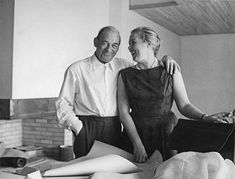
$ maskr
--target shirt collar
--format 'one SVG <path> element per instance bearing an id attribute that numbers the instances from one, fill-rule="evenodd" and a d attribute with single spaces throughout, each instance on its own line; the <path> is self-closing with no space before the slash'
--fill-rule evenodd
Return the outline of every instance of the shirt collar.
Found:
<path id="1" fill-rule="evenodd" d="M 93 71 L 96 71 L 94 70 L 99 69 L 99 67 L 107 66 L 108 67 L 112 70 L 114 70 L 114 59 L 113 59 L 109 62 L 105 64 L 101 63 L 97 58 L 95 55 L 95 54 L 91 56 L 91 66 Z"/>

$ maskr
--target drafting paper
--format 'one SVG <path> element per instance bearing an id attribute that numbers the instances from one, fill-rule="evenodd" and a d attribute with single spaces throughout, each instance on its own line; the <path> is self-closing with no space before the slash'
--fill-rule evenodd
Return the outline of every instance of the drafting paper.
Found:
<path id="1" fill-rule="evenodd" d="M 89 158 L 93 158 L 102 156 L 110 154 L 115 154 L 123 157 L 124 158 L 129 159 L 127 160 L 133 161 L 133 155 L 121 149 L 111 145 L 104 143 L 103 143 L 99 141 L 95 141 L 93 146 L 90 151 L 86 157 Z"/>
<path id="2" fill-rule="evenodd" d="M 154 172 L 157 167 L 162 163 L 162 156 L 158 150 L 155 150 L 155 151 L 152 156 L 148 159 L 146 163 L 136 163 L 136 165 L 143 171 L 139 172 L 126 174 L 115 173 L 109 172 L 99 172 L 95 173 L 88 178 L 93 179 L 111 179 L 109 178 L 116 179 L 153 179 L 154 177 Z"/>
<path id="3" fill-rule="evenodd" d="M 0 170 L 0 179 L 25 179 L 25 176 L 19 175 L 14 174 L 6 172 L 1 172 Z"/>
<path id="4" fill-rule="evenodd" d="M 29 174 L 24 178 L 26 179 L 42 179 L 42 177 L 40 171 L 37 171 L 33 172 Z"/>
<path id="5" fill-rule="evenodd" d="M 43 176 L 72 176 L 85 175 L 89 175 L 96 172 L 111 172 L 124 173 L 128 173 L 135 172 L 139 170 L 138 167 L 131 162 L 124 158 L 118 155 L 113 154 L 109 154 L 109 155 L 102 156 L 97 158 L 94 158 L 83 161 L 69 165 L 62 167 L 57 168 L 46 171 Z"/>
<path id="6" fill-rule="evenodd" d="M 18 175 L 10 173 L 4 172 L 0 172 L 0 179 L 25 179 L 28 177 L 26 176 Z M 68 177 L 42 177 L 42 179 L 88 179 L 88 176 L 70 176 Z M 30 177 L 33 179 L 37 179 L 38 178 L 34 178 Z"/>
<path id="7" fill-rule="evenodd" d="M 43 179 L 53 175 L 54 177 L 59 176 L 70 175 L 65 178 L 74 175 L 78 176 L 82 173 L 88 175 L 95 173 L 103 178 L 107 178 L 111 177 L 116 178 L 132 179 L 133 178 L 137 179 L 142 178 L 148 179 L 153 178 L 153 172 L 162 162 L 162 157 L 159 151 L 156 150 L 146 163 L 141 164 L 139 163 L 132 163 L 133 159 L 133 155 L 125 151 L 113 146 L 97 141 L 96 140 L 89 153 L 85 156 L 68 162 L 64 162 L 56 166 L 56 168 L 46 171 L 43 176 Z M 121 173 L 129 173 L 127 174 L 119 174 Z M 139 169 L 142 171 L 140 173 Z"/>

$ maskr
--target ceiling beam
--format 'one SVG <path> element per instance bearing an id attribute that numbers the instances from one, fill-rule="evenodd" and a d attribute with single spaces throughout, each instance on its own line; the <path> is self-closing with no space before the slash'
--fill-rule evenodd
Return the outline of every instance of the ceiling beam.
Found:
<path id="1" fill-rule="evenodd" d="M 166 7 L 169 6 L 177 6 L 178 4 L 174 1 L 170 1 L 168 2 L 151 3 L 139 4 L 135 4 L 135 5 L 130 3 L 129 8 L 131 10 L 143 9 L 152 8 Z"/>

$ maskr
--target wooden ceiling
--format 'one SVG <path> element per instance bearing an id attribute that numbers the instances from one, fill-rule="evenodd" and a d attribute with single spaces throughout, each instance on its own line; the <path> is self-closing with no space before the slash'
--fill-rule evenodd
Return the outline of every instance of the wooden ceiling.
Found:
<path id="1" fill-rule="evenodd" d="M 235 33 L 235 0 L 130 0 L 130 9 L 162 26 L 171 31 L 179 35 L 190 35 L 213 34 L 218 34 Z"/>

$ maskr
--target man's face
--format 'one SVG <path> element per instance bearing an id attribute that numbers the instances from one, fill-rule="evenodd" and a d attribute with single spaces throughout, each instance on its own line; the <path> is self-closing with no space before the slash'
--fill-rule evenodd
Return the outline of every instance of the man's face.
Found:
<path id="1" fill-rule="evenodd" d="M 110 62 L 116 54 L 118 51 L 120 43 L 120 38 L 118 33 L 114 31 L 110 30 L 105 30 L 101 35 L 99 39 L 96 38 L 95 41 L 96 52 L 95 53 L 96 56 L 101 62 L 106 63 Z"/>

